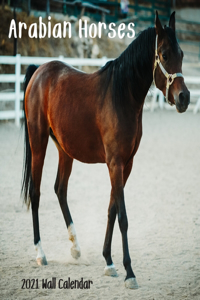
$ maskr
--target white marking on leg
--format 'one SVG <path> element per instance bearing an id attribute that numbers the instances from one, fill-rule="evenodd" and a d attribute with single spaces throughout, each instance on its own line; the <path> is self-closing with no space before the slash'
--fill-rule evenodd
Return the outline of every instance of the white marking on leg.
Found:
<path id="1" fill-rule="evenodd" d="M 117 271 L 116 273 L 115 265 L 113 264 L 109 265 L 107 265 L 104 269 L 104 273 L 105 275 L 114 277 L 118 276 Z"/>
<path id="2" fill-rule="evenodd" d="M 34 244 L 35 248 L 36 252 L 37 250 L 37 255 L 36 260 L 39 266 L 40 265 L 47 265 L 47 263 L 45 255 L 41 245 L 41 241 L 39 241 L 35 246 Z"/>
<path id="3" fill-rule="evenodd" d="M 104 268 L 106 269 L 115 268 L 115 265 L 113 264 L 109 265 L 108 265 Z"/>
<path id="4" fill-rule="evenodd" d="M 71 254 L 73 258 L 78 259 L 81 255 L 80 247 L 79 246 L 76 233 L 75 228 L 73 223 L 71 223 L 68 228 L 69 238 L 69 240 L 71 240 L 73 244 L 72 248 L 71 249 Z"/>

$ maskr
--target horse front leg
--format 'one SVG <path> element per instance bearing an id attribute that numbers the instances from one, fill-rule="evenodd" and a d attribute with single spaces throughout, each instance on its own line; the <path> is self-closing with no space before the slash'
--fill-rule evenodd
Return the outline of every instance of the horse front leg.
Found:
<path id="1" fill-rule="evenodd" d="M 126 272 L 125 285 L 127 288 L 131 288 L 134 289 L 138 288 L 137 282 L 131 266 L 131 261 L 129 253 L 127 233 L 128 227 L 128 222 L 125 205 L 124 196 L 124 185 L 126 181 L 127 178 L 123 178 L 126 173 L 124 173 L 125 168 L 124 168 L 123 164 L 118 163 L 114 162 L 112 162 L 108 165 L 109 169 L 109 170 L 112 188 L 111 193 L 111 198 L 114 201 L 120 229 L 122 235 L 123 257 L 123 262 Z M 132 163 L 131 161 L 131 165 L 132 167 Z"/>
<path id="2" fill-rule="evenodd" d="M 103 255 L 106 261 L 106 266 L 104 270 L 104 274 L 108 276 L 117 276 L 117 273 L 111 257 L 111 247 L 113 231 L 116 218 L 116 210 L 115 201 L 112 193 L 111 191 L 110 204 L 109 202 L 108 215 L 107 227 L 103 251 Z M 134 158 L 130 159 L 123 172 L 123 178 L 124 188 L 132 168 L 133 159 Z"/>

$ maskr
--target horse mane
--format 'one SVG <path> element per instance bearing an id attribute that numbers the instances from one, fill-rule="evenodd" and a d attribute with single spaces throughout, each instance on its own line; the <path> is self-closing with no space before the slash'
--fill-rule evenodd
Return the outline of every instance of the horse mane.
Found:
<path id="1" fill-rule="evenodd" d="M 137 37 L 116 60 L 110 61 L 98 71 L 98 74 L 103 76 L 100 77 L 101 83 L 101 93 L 102 99 L 104 99 L 109 88 L 110 89 L 112 97 L 113 106 L 117 109 L 119 108 L 120 110 L 126 107 L 133 97 L 136 102 L 139 102 L 141 97 L 141 89 L 139 88 L 142 82 L 147 79 L 151 83 L 153 79 L 152 68 L 153 59 L 154 51 L 155 47 L 154 46 L 156 33 L 154 27 L 150 27 L 140 33 Z"/>

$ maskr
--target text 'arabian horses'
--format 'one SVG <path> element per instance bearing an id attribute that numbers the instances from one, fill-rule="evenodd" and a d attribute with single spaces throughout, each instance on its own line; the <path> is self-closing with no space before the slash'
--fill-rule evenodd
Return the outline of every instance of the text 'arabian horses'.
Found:
<path id="1" fill-rule="evenodd" d="M 125 286 L 129 288 L 137 288 L 137 282 L 132 269 L 128 246 L 127 232 L 128 226 L 124 197 L 124 188 L 132 168 L 133 158 L 138 149 L 142 134 L 142 113 L 144 100 L 153 80 L 158 88 L 162 91 L 171 105 L 175 104 L 178 112 L 185 112 L 190 100 L 190 95 L 185 85 L 182 73 L 182 65 L 183 53 L 177 42 L 175 34 L 175 12 L 170 16 L 169 26 L 163 28 L 156 12 L 155 28 L 149 28 L 140 34 L 117 59 L 110 61 L 98 71 L 92 74 L 87 74 L 59 61 L 53 61 L 38 67 L 32 65 L 28 67 L 25 82 L 25 98 L 24 102 L 25 118 L 25 144 L 24 175 L 22 187 L 22 191 L 27 206 L 31 203 L 34 234 L 34 242 L 37 253 L 37 263 L 43 265 L 47 263 L 41 244 L 38 214 L 42 170 L 49 136 L 55 141 L 59 154 L 59 161 L 55 189 L 69 233 L 69 238 L 73 244 L 71 253 L 74 258 L 80 257 L 80 251 L 74 226 L 67 202 L 67 186 L 72 167 L 73 159 L 88 163 L 107 163 L 112 187 L 108 212 L 108 220 L 103 252 L 106 262 L 105 274 L 113 276 L 117 275 L 111 256 L 111 244 L 114 224 L 117 215 L 122 238 L 123 250 L 123 263 L 126 270 Z"/>

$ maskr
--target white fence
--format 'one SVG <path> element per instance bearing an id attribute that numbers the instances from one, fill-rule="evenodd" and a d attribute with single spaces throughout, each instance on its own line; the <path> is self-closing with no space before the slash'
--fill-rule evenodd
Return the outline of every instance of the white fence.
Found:
<path id="1" fill-rule="evenodd" d="M 15 92 L 0 92 L 0 101 L 15 101 L 15 109 L 8 111 L 0 111 L 0 120 L 11 119 L 15 119 L 16 126 L 19 126 L 20 122 L 20 118 L 23 116 L 22 111 L 20 108 L 20 102 L 23 98 L 23 93 L 20 87 L 24 79 L 24 75 L 21 74 L 21 65 L 26 65 L 33 64 L 40 65 L 47 62 L 54 60 L 59 60 L 74 66 L 97 66 L 102 67 L 109 59 L 105 57 L 98 59 L 76 58 L 64 58 L 63 56 L 55 57 L 23 57 L 19 54 L 15 56 L 0 56 L 0 64 L 15 65 L 15 74 L 0 74 L 0 83 L 5 82 L 11 82 L 15 83 Z M 157 95 L 159 99 L 158 105 L 163 108 L 164 104 L 164 98 L 158 89 L 154 89 L 151 94 L 152 98 L 151 105 L 151 111 L 153 111 L 156 106 L 157 102 Z M 199 96 L 196 104 L 194 108 L 194 113 L 196 113 L 200 107 L 200 90 L 190 90 L 192 96 Z M 185 83 L 200 84 L 200 77 L 185 77 Z"/>
<path id="2" fill-rule="evenodd" d="M 109 59 L 105 57 L 98 59 L 76 58 L 64 58 L 63 56 L 55 57 L 22 57 L 19 53 L 15 56 L 0 56 L 0 64 L 15 65 L 15 74 L 0 74 L 0 82 L 15 82 L 15 92 L 0 92 L 0 101 L 15 101 L 15 110 L 7 111 L 0 111 L 0 120 L 10 119 L 14 119 L 17 126 L 20 124 L 20 119 L 23 115 L 20 109 L 20 102 L 23 98 L 23 93 L 20 88 L 21 84 L 24 80 L 24 75 L 21 74 L 21 65 L 26 65 L 33 64 L 40 65 L 47 62 L 54 60 L 59 60 L 74 66 L 97 66 L 102 67 Z"/>

